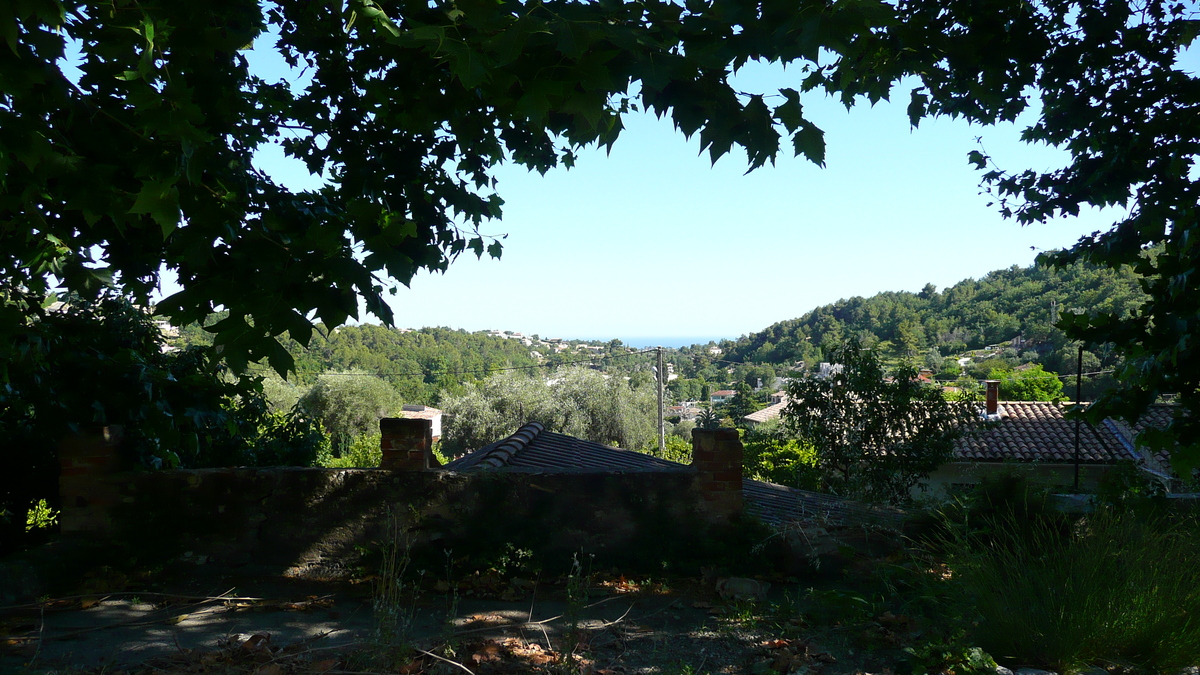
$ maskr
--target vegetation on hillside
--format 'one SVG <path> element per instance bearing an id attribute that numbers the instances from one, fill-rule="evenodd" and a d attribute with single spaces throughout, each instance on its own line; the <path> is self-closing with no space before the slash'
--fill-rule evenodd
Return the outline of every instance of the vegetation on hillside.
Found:
<path id="1" fill-rule="evenodd" d="M 964 373 L 956 358 L 975 355 L 965 372 L 969 379 L 1017 376 L 1010 373 L 1019 365 L 1030 362 L 1057 376 L 1076 373 L 1077 344 L 1054 325 L 1066 314 L 1108 312 L 1127 317 L 1145 301 L 1138 274 L 1126 266 L 1117 270 L 1078 263 L 1060 268 L 1035 265 L 993 271 L 978 279 L 967 279 L 939 292 L 931 283 L 920 292 L 883 292 L 867 298 L 855 297 L 818 307 L 795 319 L 781 321 L 742 338 L 681 349 L 680 371 L 688 380 L 672 383 L 673 392 L 697 393 L 706 383 L 712 388 L 742 381 L 751 385 L 796 372 L 810 372 L 819 362 L 831 360 L 831 351 L 847 339 L 855 339 L 893 365 L 908 363 L 933 370 L 937 380 L 954 381 Z M 1121 359 L 1112 345 L 1089 345 L 1084 352 L 1083 373 L 1112 369 Z M 1085 394 L 1091 395 L 1109 383 L 1094 376 Z"/>

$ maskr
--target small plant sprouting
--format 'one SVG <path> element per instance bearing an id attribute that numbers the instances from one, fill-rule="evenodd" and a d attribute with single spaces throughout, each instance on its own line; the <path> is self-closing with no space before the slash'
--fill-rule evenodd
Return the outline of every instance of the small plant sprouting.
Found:
<path id="1" fill-rule="evenodd" d="M 446 561 L 445 566 L 445 581 L 448 586 L 446 600 L 446 615 L 444 625 L 445 635 L 443 641 L 448 657 L 453 656 L 456 625 L 456 620 L 458 613 L 458 606 L 460 598 L 457 584 L 455 583 L 453 571 L 454 562 L 451 548 L 444 551 Z"/>
<path id="2" fill-rule="evenodd" d="M 417 599 L 420 589 L 419 582 L 409 584 L 406 577 L 411 560 L 409 536 L 402 526 L 402 519 L 393 511 L 388 510 L 387 527 L 382 547 L 382 562 L 373 588 L 372 607 L 376 624 L 374 640 L 376 656 L 389 664 L 399 662 L 411 651 L 410 638 L 414 620 Z M 406 591 L 410 597 L 410 604 L 405 604 Z"/>
<path id="3" fill-rule="evenodd" d="M 25 531 L 29 532 L 36 529 L 46 529 L 51 527 L 57 523 L 60 512 L 49 507 L 48 503 L 45 499 L 41 499 L 31 505 L 26 517 Z"/>
<path id="4" fill-rule="evenodd" d="M 566 621 L 565 644 L 562 651 L 564 659 L 568 664 L 573 664 L 582 636 L 582 632 L 579 626 L 583 610 L 586 609 L 590 591 L 592 570 L 591 566 L 595 556 L 590 553 L 587 558 L 586 569 L 580 558 L 583 554 L 582 550 L 578 553 L 574 554 L 570 572 L 567 578 L 565 617 Z"/>

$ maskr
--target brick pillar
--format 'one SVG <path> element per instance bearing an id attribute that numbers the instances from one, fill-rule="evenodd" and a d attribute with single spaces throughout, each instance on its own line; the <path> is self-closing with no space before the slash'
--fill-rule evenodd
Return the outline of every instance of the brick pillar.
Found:
<path id="1" fill-rule="evenodd" d="M 118 498 L 118 490 L 110 477 L 119 470 L 119 449 L 123 435 L 122 427 L 114 425 L 76 434 L 64 440 L 59 447 L 60 474 L 59 485 L 61 500 L 60 526 L 62 534 L 79 533 L 102 534 L 111 530 L 110 513 Z"/>
<path id="2" fill-rule="evenodd" d="M 432 421 L 426 419 L 382 418 L 380 422 L 382 456 L 380 468 L 403 470 L 423 470 L 431 467 L 432 451 Z"/>
<path id="3" fill-rule="evenodd" d="M 696 483 L 701 499 L 701 507 L 713 521 L 723 521 L 741 512 L 743 508 L 742 482 L 743 474 L 743 447 L 736 429 L 692 429 L 693 449 L 693 466 L 697 471 Z"/>

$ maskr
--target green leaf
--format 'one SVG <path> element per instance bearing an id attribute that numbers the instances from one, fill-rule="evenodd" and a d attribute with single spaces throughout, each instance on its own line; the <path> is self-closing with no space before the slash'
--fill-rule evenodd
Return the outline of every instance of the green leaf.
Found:
<path id="1" fill-rule="evenodd" d="M 2 31 L 5 42 L 14 55 L 18 55 L 17 46 L 17 39 L 19 34 L 16 16 L 10 15 L 0 22 L 0 31 Z"/>
<path id="2" fill-rule="evenodd" d="M 803 154 L 807 159 L 820 166 L 825 166 L 826 145 L 824 138 L 824 132 L 819 128 L 804 120 L 800 129 L 794 133 L 792 140 L 796 156 Z"/>
<path id="3" fill-rule="evenodd" d="M 911 100 L 907 110 L 911 125 L 918 128 L 920 120 L 926 115 L 928 96 L 922 93 L 922 88 L 914 88 L 911 93 Z"/>
<path id="4" fill-rule="evenodd" d="M 802 107 L 799 98 L 799 94 L 796 90 L 788 88 L 781 88 L 780 93 L 786 98 L 785 102 L 776 108 L 774 112 L 775 117 L 783 124 L 789 133 L 793 133 L 806 122 L 805 121 L 802 113 Z"/>
<path id="5" fill-rule="evenodd" d="M 137 215 L 148 215 L 161 226 L 163 240 L 166 240 L 176 228 L 180 220 L 179 198 L 177 189 L 173 186 L 173 181 L 143 181 L 142 189 L 138 194 L 129 213 Z"/>
<path id="6" fill-rule="evenodd" d="M 968 153 L 968 161 L 976 166 L 976 168 L 980 170 L 986 168 L 987 161 L 987 157 L 977 150 L 973 150 Z"/>
<path id="7" fill-rule="evenodd" d="M 491 257 L 498 260 L 501 256 L 503 248 L 502 244 L 498 241 L 493 241 L 488 247 L 488 252 Z"/>

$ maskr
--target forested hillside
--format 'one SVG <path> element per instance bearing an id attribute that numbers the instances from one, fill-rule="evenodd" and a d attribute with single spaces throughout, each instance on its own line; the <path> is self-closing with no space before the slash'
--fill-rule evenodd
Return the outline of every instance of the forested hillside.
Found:
<path id="1" fill-rule="evenodd" d="M 672 400 L 706 400 L 709 392 L 745 384 L 771 389 L 777 378 L 813 369 L 837 343 L 854 336 L 893 363 L 907 361 L 933 370 L 938 380 L 982 379 L 1029 364 L 1061 376 L 1075 372 L 1077 350 L 1053 324 L 1061 313 L 1106 310 L 1127 313 L 1144 299 L 1137 276 L 1128 269 L 1120 271 L 1077 264 L 1065 268 L 1013 267 L 961 282 L 941 291 L 929 284 L 920 292 L 883 292 L 868 298 L 854 297 L 819 307 L 798 318 L 782 321 L 739 339 L 692 346 L 666 354 L 678 377 L 668 384 Z M 364 325 L 315 332 L 307 349 L 288 339 L 284 342 L 296 360 L 297 372 L 289 384 L 267 383 L 273 401 L 294 401 L 323 373 L 356 372 L 375 375 L 392 385 L 401 402 L 435 404 L 466 391 L 465 387 L 503 369 L 544 367 L 526 373 L 549 373 L 556 364 L 589 361 L 614 375 L 648 377 L 652 356 L 633 354 L 619 342 L 533 341 L 532 345 L 482 332 L 435 328 L 404 330 Z M 1100 345 L 1084 353 L 1084 373 L 1105 370 L 1115 364 L 1111 351 Z M 182 330 L 178 343 L 208 342 L 208 334 L 195 325 Z M 1086 393 L 1091 394 L 1102 384 L 1094 379 Z M 976 357 L 961 367 L 959 361 L 963 356 Z M 976 352 L 997 344 L 1001 347 L 985 352 Z"/>
<path id="2" fill-rule="evenodd" d="M 359 372 L 378 376 L 395 388 L 400 400 L 406 403 L 437 404 L 443 396 L 462 392 L 465 385 L 504 369 L 525 369 L 545 365 L 547 373 L 554 365 L 620 356 L 612 366 L 626 370 L 647 361 L 649 357 L 636 358 L 618 341 L 603 343 L 573 340 L 551 345 L 536 338 L 531 346 L 518 339 L 498 337 L 487 333 L 445 328 L 397 329 L 374 325 L 342 326 L 329 334 L 320 328 L 314 332 L 306 349 L 290 338 L 282 341 L 296 361 L 296 371 L 288 384 L 301 390 L 313 384 L 324 373 Z M 182 328 L 174 343 L 180 346 L 211 343 L 211 336 L 198 325 Z M 261 363 L 255 370 L 273 378 L 273 374 Z M 223 317 L 217 313 L 206 323 L 212 323 Z"/>
<path id="3" fill-rule="evenodd" d="M 1075 372 L 1077 350 L 1053 324 L 1061 313 L 1112 310 L 1124 315 L 1144 300 L 1137 275 L 1127 268 L 1120 271 L 1074 263 L 1066 268 L 1015 267 L 991 272 L 981 278 L 965 280 L 940 291 L 930 283 L 920 292 L 883 292 L 868 298 L 854 297 L 816 308 L 796 319 L 785 320 L 734 341 L 721 341 L 717 355 L 707 346 L 694 346 L 683 351 L 691 358 L 683 359 L 683 375 L 712 383 L 744 381 L 753 386 L 767 369 L 782 376 L 802 363 L 806 370 L 826 359 L 826 352 L 841 341 L 853 335 L 894 361 L 912 360 L 939 373 L 939 379 L 953 379 L 962 373 L 952 356 L 1006 342 L 989 363 L 968 374 L 986 377 L 991 369 L 1036 361 L 1047 370 L 1062 374 Z M 1112 357 L 1104 347 L 1094 347 L 1085 353 L 1084 372 L 1110 366 Z M 723 371 L 731 367 L 735 370 L 731 379 Z M 1011 343 L 1017 336 L 1024 339 L 1017 345 Z"/>

